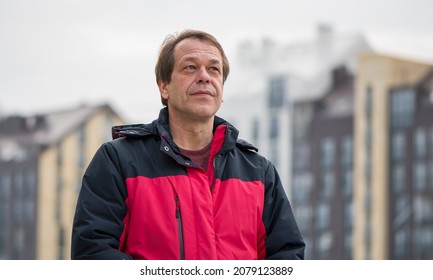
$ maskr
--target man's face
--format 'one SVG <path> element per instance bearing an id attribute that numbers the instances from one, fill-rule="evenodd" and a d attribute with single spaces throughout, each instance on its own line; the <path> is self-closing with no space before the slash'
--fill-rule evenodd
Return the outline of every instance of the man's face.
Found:
<path id="1" fill-rule="evenodd" d="M 174 54 L 175 61 L 170 83 L 166 84 L 162 82 L 159 86 L 161 95 L 168 100 L 167 102 L 170 114 L 170 117 L 193 121 L 204 121 L 209 119 L 215 115 L 221 105 L 223 94 L 223 75 L 222 58 L 220 53 L 217 48 L 206 42 L 201 41 L 197 39 L 187 39 L 182 41 L 175 47 Z"/>

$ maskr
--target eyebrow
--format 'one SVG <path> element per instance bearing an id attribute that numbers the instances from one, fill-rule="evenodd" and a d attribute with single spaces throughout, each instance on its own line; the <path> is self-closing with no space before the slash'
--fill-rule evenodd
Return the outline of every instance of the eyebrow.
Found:
<path id="1" fill-rule="evenodd" d="M 185 62 L 191 61 L 194 62 L 198 60 L 198 57 L 194 56 L 190 56 L 183 58 L 180 62 L 181 64 Z M 210 59 L 208 62 L 211 64 L 222 64 L 220 60 L 216 59 Z"/>

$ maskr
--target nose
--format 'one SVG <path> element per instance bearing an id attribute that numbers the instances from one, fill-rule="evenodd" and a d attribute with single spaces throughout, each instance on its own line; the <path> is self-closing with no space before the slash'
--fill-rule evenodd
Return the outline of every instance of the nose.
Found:
<path id="1" fill-rule="evenodd" d="M 210 76 L 206 68 L 205 67 L 201 67 L 198 73 L 197 82 L 198 83 L 209 83 L 210 81 Z"/>

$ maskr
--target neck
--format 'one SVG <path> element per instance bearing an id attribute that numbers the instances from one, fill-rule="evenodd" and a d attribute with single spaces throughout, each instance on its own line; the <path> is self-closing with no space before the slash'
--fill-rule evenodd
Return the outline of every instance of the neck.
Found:
<path id="1" fill-rule="evenodd" d="M 212 141 L 213 135 L 213 117 L 208 120 L 204 122 L 192 122 L 180 121 L 177 119 L 172 119 L 169 114 L 169 124 L 171 133 L 174 141 L 180 148 L 193 151 L 202 149 Z"/>

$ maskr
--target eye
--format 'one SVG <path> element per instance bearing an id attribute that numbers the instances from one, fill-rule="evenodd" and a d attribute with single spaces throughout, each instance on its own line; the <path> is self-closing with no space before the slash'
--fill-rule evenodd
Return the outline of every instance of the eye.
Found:
<path id="1" fill-rule="evenodd" d="M 184 67 L 184 69 L 191 70 L 193 70 L 197 68 L 193 65 L 188 65 Z"/>
<path id="2" fill-rule="evenodd" d="M 220 73 L 220 69 L 218 67 L 214 66 L 213 66 L 209 68 L 211 71 Z"/>

